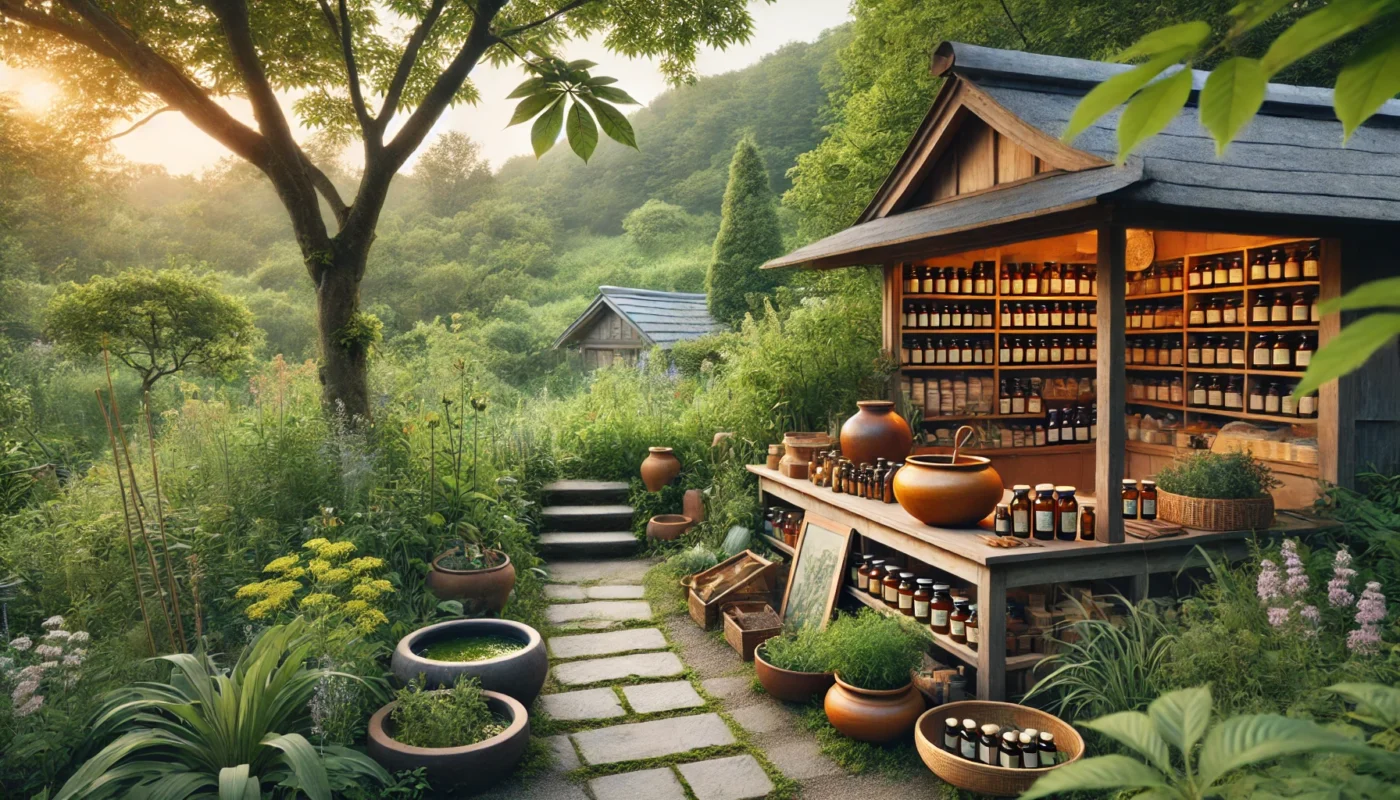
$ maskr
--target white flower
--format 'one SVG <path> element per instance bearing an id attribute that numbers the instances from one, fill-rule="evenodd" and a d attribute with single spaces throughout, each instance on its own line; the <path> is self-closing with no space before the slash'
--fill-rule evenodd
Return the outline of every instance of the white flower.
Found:
<path id="1" fill-rule="evenodd" d="M 59 629 L 54 629 L 47 632 L 44 637 L 46 640 L 59 641 L 65 641 L 69 640 L 72 634 L 66 631 Z"/>
<path id="2" fill-rule="evenodd" d="M 62 662 L 65 667 L 75 667 L 82 664 L 83 658 L 81 651 L 70 653 L 64 656 Z"/>
<path id="3" fill-rule="evenodd" d="M 43 705 L 44 696 L 34 695 L 23 705 L 18 708 L 14 711 L 15 716 L 20 717 L 25 717 L 37 711 Z"/>
<path id="4" fill-rule="evenodd" d="M 71 634 L 69 641 L 73 644 L 80 644 L 88 642 L 90 639 L 89 633 L 85 631 L 78 631 Z"/>
<path id="5" fill-rule="evenodd" d="M 37 680 L 41 677 L 43 669 L 40 665 L 35 664 L 27 666 L 20 670 L 17 674 L 19 680 Z"/>
<path id="6" fill-rule="evenodd" d="M 41 644 L 35 648 L 35 653 L 42 658 L 51 660 L 56 659 L 61 656 L 63 652 L 63 648 L 57 645 Z"/>
<path id="7" fill-rule="evenodd" d="M 21 651 L 27 651 L 32 647 L 33 643 L 29 637 L 25 636 L 21 636 L 13 640 L 9 643 L 12 648 Z"/>
<path id="8" fill-rule="evenodd" d="M 42 627 L 48 630 L 56 629 L 62 626 L 64 622 L 64 618 L 58 614 L 45 619 L 42 623 Z"/>
<path id="9" fill-rule="evenodd" d="M 47 671 L 55 669 L 59 666 L 59 662 L 55 661 L 43 661 L 39 666 L 43 671 Z"/>
<path id="10" fill-rule="evenodd" d="M 14 666 L 14 659 L 10 657 L 0 657 L 0 670 L 8 671 Z"/>
<path id="11" fill-rule="evenodd" d="M 14 705 L 18 706 L 25 702 L 28 698 L 36 692 L 39 687 L 39 682 L 36 680 L 24 680 L 16 686 L 11 696 Z"/>

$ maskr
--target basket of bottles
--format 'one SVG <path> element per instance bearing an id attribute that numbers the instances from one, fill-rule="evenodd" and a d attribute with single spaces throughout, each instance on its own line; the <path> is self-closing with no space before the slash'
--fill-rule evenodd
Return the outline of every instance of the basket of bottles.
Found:
<path id="1" fill-rule="evenodd" d="M 1073 727 L 1054 716 L 1040 710 L 1012 703 L 970 700 L 945 704 L 925 712 L 918 720 L 915 731 L 917 749 L 924 763 L 942 780 L 964 790 L 997 796 L 1015 796 L 1027 791 L 1036 780 L 1051 770 L 1080 758 L 1084 751 L 1084 740 Z"/>

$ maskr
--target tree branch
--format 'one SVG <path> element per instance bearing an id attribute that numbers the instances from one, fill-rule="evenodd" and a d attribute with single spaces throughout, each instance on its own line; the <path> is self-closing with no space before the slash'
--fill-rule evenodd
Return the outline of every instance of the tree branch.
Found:
<path id="1" fill-rule="evenodd" d="M 24 5 L 23 0 L 0 0 L 0 16 L 16 20 L 28 26 L 55 33 L 75 43 L 86 47 L 99 54 L 115 60 L 118 56 L 116 50 L 109 46 L 96 32 L 83 27 L 66 22 L 55 17 Z"/>
<path id="2" fill-rule="evenodd" d="M 446 5 L 446 0 L 433 0 L 428 12 L 409 38 L 392 78 L 376 121 L 377 128 L 381 136 L 395 113 L 403 91 L 414 67 L 419 52 Z"/>
<path id="3" fill-rule="evenodd" d="M 536 21 L 511 28 L 496 34 L 500 38 L 506 38 L 511 37 L 548 23 L 586 4 L 593 0 L 572 0 L 554 12 Z"/>
<path id="4" fill-rule="evenodd" d="M 349 18 L 346 0 L 338 0 L 338 17 L 331 9 L 327 0 L 317 0 L 331 30 L 339 39 L 351 102 L 367 146 L 378 147 L 382 145 L 382 140 L 369 113 L 363 95 L 353 47 L 353 30 Z"/>
<path id="5" fill-rule="evenodd" d="M 315 188 L 324 198 L 330 207 L 338 226 L 343 227 L 347 221 L 350 210 L 341 197 L 337 188 L 327 175 L 303 154 L 304 166 L 310 175 L 311 180 Z"/>
<path id="6" fill-rule="evenodd" d="M 130 134 L 146 124 L 160 114 L 177 110 L 170 106 L 164 106 L 153 111 L 144 117 L 140 119 L 121 132 L 105 137 L 104 141 L 112 141 Z"/>

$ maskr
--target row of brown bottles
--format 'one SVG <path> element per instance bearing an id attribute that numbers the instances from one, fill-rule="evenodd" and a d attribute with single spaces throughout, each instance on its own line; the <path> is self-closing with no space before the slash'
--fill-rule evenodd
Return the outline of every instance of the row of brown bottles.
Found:
<path id="1" fill-rule="evenodd" d="M 1001 329 L 1030 328 L 1052 329 L 1057 328 L 1092 328 L 1097 326 L 1096 303 L 1074 302 L 1062 304 L 1058 301 L 1051 303 L 1042 303 L 1038 305 L 1030 303 L 1002 303 L 1000 313 L 1000 325 Z"/>
<path id="2" fill-rule="evenodd" d="M 904 274 L 904 291 L 909 294 L 993 295 L 996 289 L 995 272 L 995 261 L 975 262 L 972 268 L 906 266 Z"/>
<path id="3" fill-rule="evenodd" d="M 994 324 L 993 309 L 991 305 L 980 308 L 953 304 L 905 303 L 903 326 L 907 328 L 926 329 L 992 328 Z"/>
<path id="4" fill-rule="evenodd" d="M 1097 295 L 1097 272 L 1095 267 L 1088 264 L 1045 262 L 1041 266 L 1031 262 L 1005 263 L 998 270 L 994 261 L 977 261 L 970 267 L 905 266 L 902 287 L 906 294 L 928 294 L 982 296 L 1020 296 L 1069 296 L 1092 297 Z"/>
<path id="5" fill-rule="evenodd" d="M 848 459 L 842 458 L 837 450 L 821 450 L 809 464 L 809 476 L 817 485 L 831 488 L 833 493 L 853 495 L 886 503 L 894 503 L 893 478 L 895 473 L 903 464 L 890 462 L 880 457 L 874 465 L 867 463 L 857 465 Z"/>

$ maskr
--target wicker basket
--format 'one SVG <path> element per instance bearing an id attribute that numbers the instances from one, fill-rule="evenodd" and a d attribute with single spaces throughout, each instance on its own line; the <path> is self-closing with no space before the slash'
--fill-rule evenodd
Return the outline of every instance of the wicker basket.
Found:
<path id="1" fill-rule="evenodd" d="M 1272 496 L 1250 499 L 1205 499 L 1179 495 L 1158 489 L 1158 518 L 1189 528 L 1212 531 L 1257 530 L 1268 529 L 1272 523 L 1274 514 L 1274 501 Z"/>
<path id="2" fill-rule="evenodd" d="M 923 713 L 915 727 L 915 738 L 918 751 L 925 764 L 942 780 L 964 790 L 998 796 L 1015 796 L 1024 793 L 1041 776 L 1062 765 L 1079 759 L 1084 753 L 1084 740 L 1074 728 L 1056 717 L 1040 710 L 1011 703 L 984 701 L 961 701 L 940 706 Z M 941 748 L 944 718 L 974 719 L 979 724 L 996 723 L 1004 730 L 1032 728 L 1052 732 L 1059 755 L 1056 766 L 1034 769 L 1013 769 L 970 761 Z"/>
<path id="3" fill-rule="evenodd" d="M 722 612 L 724 638 L 741 656 L 744 661 L 753 661 L 755 649 L 764 641 L 782 633 L 782 622 L 768 602 L 760 601 L 738 601 L 724 604 Z M 736 615 L 766 611 L 773 614 L 778 624 L 771 627 L 746 629 L 741 627 L 736 620 Z"/>

